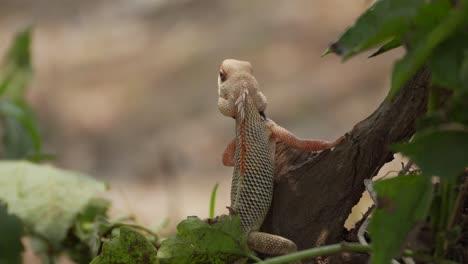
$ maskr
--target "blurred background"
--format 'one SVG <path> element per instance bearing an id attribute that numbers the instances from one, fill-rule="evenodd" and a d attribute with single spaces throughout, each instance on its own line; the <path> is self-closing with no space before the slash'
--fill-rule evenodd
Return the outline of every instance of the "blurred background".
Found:
<path id="1" fill-rule="evenodd" d="M 140 224 L 155 227 L 169 219 L 168 232 L 182 219 L 189 215 L 208 216 L 209 199 L 212 187 L 218 182 L 217 214 L 227 213 L 231 168 L 222 167 L 221 154 L 234 134 L 234 121 L 219 114 L 217 107 L 217 81 L 218 67 L 223 59 L 232 58 L 250 61 L 262 90 L 269 100 L 267 115 L 278 123 L 302 137 L 332 140 L 352 129 L 353 125 L 369 115 L 382 101 L 388 89 L 392 64 L 402 53 L 398 49 L 371 60 L 362 55 L 343 64 L 338 57 L 330 55 L 321 59 L 321 53 L 373 2 L 366 0 L 351 1 L 347 0 L 236 1 L 194 0 L 101 0 L 86 1 L 57 0 L 0 0 L 0 54 L 4 54 L 16 31 L 33 24 L 33 55 L 34 75 L 28 98 L 39 117 L 46 151 L 57 156 L 56 164 L 60 167 L 84 172 L 110 183 L 110 192 L 105 195 L 113 201 L 113 216 L 135 215 Z"/>

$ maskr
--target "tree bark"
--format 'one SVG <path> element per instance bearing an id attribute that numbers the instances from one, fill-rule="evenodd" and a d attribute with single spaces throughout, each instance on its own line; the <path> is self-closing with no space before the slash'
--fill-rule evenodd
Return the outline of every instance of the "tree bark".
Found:
<path id="1" fill-rule="evenodd" d="M 350 213 L 352 208 L 360 199 L 364 190 L 363 179 L 370 179 L 375 176 L 382 166 L 393 159 L 393 152 L 389 149 L 390 145 L 409 139 L 415 131 L 417 119 L 425 113 L 427 108 L 430 72 L 424 67 L 412 77 L 392 100 L 385 99 L 377 109 L 367 118 L 355 125 L 352 131 L 348 133 L 345 141 L 341 143 L 333 150 L 327 150 L 320 153 L 309 153 L 290 148 L 282 143 L 277 143 L 276 158 L 275 185 L 273 201 L 267 217 L 262 227 L 263 231 L 283 236 L 292 240 L 297 244 L 299 249 L 305 249 L 339 242 L 343 240 L 344 230 L 344 223 Z M 345 263 L 346 259 L 329 259 L 329 263 Z M 357 257 L 363 258 L 355 255 L 355 260 L 351 255 L 348 263 L 355 262 Z"/>

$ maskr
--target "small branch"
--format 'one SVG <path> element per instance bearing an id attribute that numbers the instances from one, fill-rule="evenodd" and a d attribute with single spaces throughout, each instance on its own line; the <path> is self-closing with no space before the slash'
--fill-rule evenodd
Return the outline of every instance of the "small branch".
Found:
<path id="1" fill-rule="evenodd" d="M 368 216 L 361 225 L 358 230 L 357 236 L 360 244 L 364 245 L 368 245 L 368 244 L 365 238 L 365 233 L 367 230 L 368 225 L 370 221 L 370 216 Z"/>
<path id="2" fill-rule="evenodd" d="M 257 263 L 261 263 L 262 261 L 260 258 L 253 254 L 249 254 L 248 257 L 253 260 L 257 262 Z"/>
<path id="3" fill-rule="evenodd" d="M 412 166 L 413 166 L 414 162 L 411 160 L 409 160 L 407 164 L 403 167 L 399 174 L 401 175 L 403 174 L 407 174 Z"/>
<path id="4" fill-rule="evenodd" d="M 367 253 L 371 252 L 371 247 L 367 245 L 362 245 L 358 243 L 351 243 L 343 242 L 339 244 L 330 245 L 314 248 L 309 249 L 297 252 L 283 256 L 272 258 L 259 263 L 266 264 L 277 264 L 288 263 L 294 261 L 301 260 L 307 258 L 312 258 L 322 256 L 327 256 L 332 255 L 338 253 L 346 252 Z"/>

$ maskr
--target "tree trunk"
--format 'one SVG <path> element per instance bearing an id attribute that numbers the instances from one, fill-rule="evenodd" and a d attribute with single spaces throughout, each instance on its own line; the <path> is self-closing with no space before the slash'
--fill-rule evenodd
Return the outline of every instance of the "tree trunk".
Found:
<path id="1" fill-rule="evenodd" d="M 305 249 L 339 242 L 343 240 L 344 230 L 344 223 L 350 213 L 352 208 L 360 199 L 364 190 L 363 180 L 370 179 L 375 176 L 382 166 L 393 159 L 393 152 L 389 149 L 390 145 L 409 139 L 415 131 L 417 119 L 426 113 L 427 107 L 430 72 L 424 67 L 414 75 L 391 101 L 386 99 L 370 116 L 356 125 L 347 135 L 347 139 L 331 151 L 327 150 L 320 153 L 309 153 L 290 148 L 281 142 L 277 144 L 276 158 L 275 189 L 271 209 L 261 229 L 267 232 L 280 235 L 295 241 L 299 249 Z M 335 258 L 329 259 L 330 263 L 356 262 L 358 257 L 363 258 L 355 254 L 350 254 L 348 260 Z M 340 257 L 346 257 L 343 253 Z"/>

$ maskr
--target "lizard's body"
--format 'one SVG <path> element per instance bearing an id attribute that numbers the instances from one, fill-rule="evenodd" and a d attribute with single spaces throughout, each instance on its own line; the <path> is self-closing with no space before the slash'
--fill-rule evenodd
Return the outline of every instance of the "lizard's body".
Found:
<path id="1" fill-rule="evenodd" d="M 280 140 L 295 148 L 311 151 L 318 151 L 333 147 L 341 141 L 342 137 L 334 142 L 311 140 L 304 140 L 296 137 L 290 132 L 274 123 L 263 114 L 266 108 L 266 97 L 259 91 L 257 82 L 254 77 L 250 63 L 234 60 L 225 60 L 221 66 L 218 81 L 218 106 L 222 114 L 234 118 L 236 123 L 236 137 L 227 147 L 223 156 L 223 164 L 227 166 L 234 166 L 231 190 L 231 213 L 239 215 L 243 231 L 247 234 L 248 243 L 251 248 L 262 253 L 273 255 L 286 254 L 297 250 L 296 244 L 288 239 L 259 231 L 271 204 L 273 194 L 274 174 L 274 161 L 276 140 Z"/>

